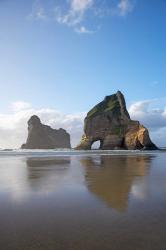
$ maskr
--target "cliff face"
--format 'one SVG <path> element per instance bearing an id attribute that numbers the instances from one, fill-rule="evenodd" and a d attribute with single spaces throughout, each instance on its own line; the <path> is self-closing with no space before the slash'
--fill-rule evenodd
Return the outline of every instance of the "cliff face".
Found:
<path id="1" fill-rule="evenodd" d="M 71 148 L 70 141 L 70 136 L 64 129 L 60 128 L 59 130 L 53 129 L 49 126 L 45 125 L 43 125 L 38 117 L 34 115 L 34 116 L 31 117 L 28 122 L 28 137 L 26 143 L 21 146 L 22 149 L 45 149 L 64 148 Z"/>
<path id="2" fill-rule="evenodd" d="M 82 149 L 86 150 L 91 149 L 92 144 L 96 141 L 100 141 L 100 149 L 132 149 L 130 150 L 139 149 L 158 149 L 152 142 L 149 136 L 148 130 L 142 125 L 137 121 L 131 120 L 128 112 L 126 106 L 125 100 L 123 95 L 119 90 L 117 93 L 109 96 L 106 96 L 105 99 L 89 111 L 84 121 L 84 134 L 82 137 L 80 144 L 75 149 Z"/>

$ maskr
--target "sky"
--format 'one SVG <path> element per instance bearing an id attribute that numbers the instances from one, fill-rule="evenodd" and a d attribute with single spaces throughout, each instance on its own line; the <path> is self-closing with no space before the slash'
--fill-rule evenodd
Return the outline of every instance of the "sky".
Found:
<path id="1" fill-rule="evenodd" d="M 64 127 L 71 135 L 73 147 L 77 144 L 83 131 L 83 120 L 87 112 L 107 95 L 111 95 L 118 90 L 122 91 L 125 96 L 128 109 L 132 119 L 138 120 L 149 129 L 152 140 L 159 146 L 166 146 L 166 76 L 165 72 L 166 66 L 166 0 L 34 0 L 0 0 L 0 94 L 0 148 L 18 147 L 25 142 L 27 134 L 27 121 L 32 114 L 38 114 L 43 122 L 55 128 Z"/>

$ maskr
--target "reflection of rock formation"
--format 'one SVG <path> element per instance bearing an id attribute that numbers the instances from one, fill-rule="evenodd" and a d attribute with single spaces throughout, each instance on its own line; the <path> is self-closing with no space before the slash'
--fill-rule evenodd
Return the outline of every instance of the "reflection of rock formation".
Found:
<path id="1" fill-rule="evenodd" d="M 63 158 L 53 158 L 47 157 L 49 158 L 43 157 L 45 158 L 39 157 L 34 157 L 30 158 L 27 158 L 26 162 L 28 167 L 42 167 L 42 166 L 46 167 L 49 166 L 47 167 L 53 166 L 53 167 L 58 165 L 62 165 L 64 166 L 69 164 L 70 162 L 70 157 L 66 157 L 65 159 Z"/>
<path id="2" fill-rule="evenodd" d="M 63 180 L 66 176 L 70 165 L 70 157 L 62 158 L 52 158 L 54 159 L 48 158 L 40 158 L 36 157 L 38 158 L 29 158 L 26 160 L 27 168 L 27 172 L 28 182 L 30 186 L 34 189 L 41 190 L 47 190 L 54 189 L 55 185 L 56 185 L 63 181 Z"/>
<path id="3" fill-rule="evenodd" d="M 133 182 L 136 177 L 142 177 L 146 175 L 148 170 L 149 164 L 151 161 L 152 157 L 147 155 L 147 156 L 116 156 L 99 156 L 96 158 L 89 157 L 81 160 L 81 162 L 86 168 L 86 172 L 85 177 L 88 189 L 94 194 L 98 197 L 105 201 L 109 206 L 117 210 L 122 211 L 126 209 L 128 204 L 128 198 Z"/>
<path id="4" fill-rule="evenodd" d="M 57 130 L 55 129 L 53 129 L 49 126 L 42 124 L 39 118 L 40 117 L 34 116 L 31 117 L 28 122 L 28 137 L 25 145 L 24 143 L 21 148 L 24 149 L 45 149 L 64 148 L 71 148 L 70 141 L 70 136 L 65 130 L 61 128 Z"/>

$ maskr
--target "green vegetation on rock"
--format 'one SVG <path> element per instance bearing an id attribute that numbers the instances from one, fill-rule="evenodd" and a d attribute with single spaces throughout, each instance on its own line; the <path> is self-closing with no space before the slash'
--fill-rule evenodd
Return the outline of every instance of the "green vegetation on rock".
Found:
<path id="1" fill-rule="evenodd" d="M 115 110 L 119 110 L 120 107 L 119 102 L 116 95 L 110 95 L 112 96 L 107 96 L 104 100 L 104 101 L 100 103 L 90 110 L 87 115 L 88 118 L 93 117 L 104 112 L 107 112 Z"/>
<path id="2" fill-rule="evenodd" d="M 120 127 L 116 127 L 114 130 L 114 132 L 116 135 L 120 135 L 121 133 L 121 128 Z"/>

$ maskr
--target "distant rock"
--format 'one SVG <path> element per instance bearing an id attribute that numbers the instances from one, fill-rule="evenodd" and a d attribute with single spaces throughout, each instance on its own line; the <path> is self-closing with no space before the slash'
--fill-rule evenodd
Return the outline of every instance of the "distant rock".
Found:
<path id="1" fill-rule="evenodd" d="M 49 126 L 42 124 L 38 116 L 34 115 L 29 119 L 28 124 L 28 137 L 26 143 L 21 146 L 22 149 L 45 149 L 64 148 L 71 148 L 70 140 L 70 136 L 65 130 L 61 128 L 57 130 L 55 129 L 53 129 Z"/>
<path id="2" fill-rule="evenodd" d="M 125 100 L 123 95 L 119 90 L 117 93 L 109 96 L 106 96 L 105 99 L 89 111 L 84 121 L 84 136 L 83 134 L 80 144 L 75 148 L 78 149 L 89 150 L 94 142 L 100 141 L 100 149 L 127 149 L 131 150 L 140 149 L 154 150 L 157 149 L 156 145 L 150 139 L 148 130 L 144 126 L 139 123 L 139 121 L 135 121 L 131 120 L 128 112 L 126 106 Z"/>

